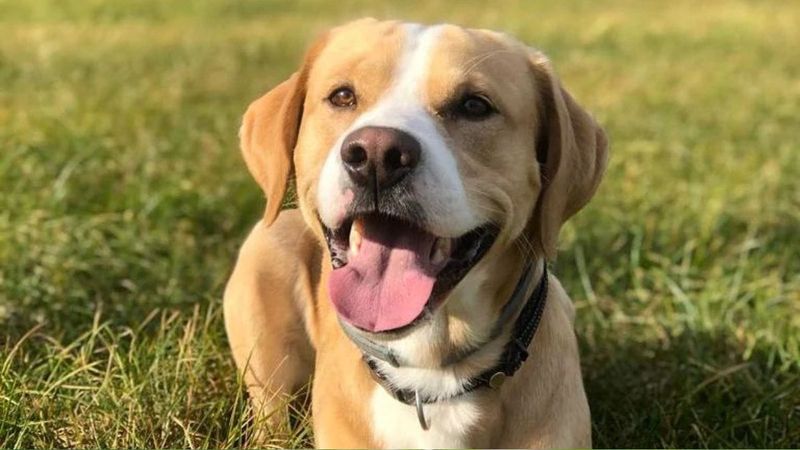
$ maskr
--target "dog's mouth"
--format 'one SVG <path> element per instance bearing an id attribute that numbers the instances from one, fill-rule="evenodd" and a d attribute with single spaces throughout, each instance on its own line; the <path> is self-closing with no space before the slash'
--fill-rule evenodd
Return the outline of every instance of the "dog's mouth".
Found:
<path id="1" fill-rule="evenodd" d="M 429 316 L 453 288 L 482 258 L 498 236 L 498 228 L 489 224 L 480 226 L 456 238 L 439 237 L 408 221 L 379 214 L 350 216 L 339 228 L 333 230 L 323 226 L 333 268 L 329 281 L 329 295 L 339 316 L 349 324 L 368 332 L 395 332 L 408 328 Z"/>

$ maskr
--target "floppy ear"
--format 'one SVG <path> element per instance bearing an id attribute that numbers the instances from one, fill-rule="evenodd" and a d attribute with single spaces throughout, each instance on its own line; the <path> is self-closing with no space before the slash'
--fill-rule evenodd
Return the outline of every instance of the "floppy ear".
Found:
<path id="1" fill-rule="evenodd" d="M 316 41 L 307 53 L 301 69 L 267 93 L 250 104 L 244 116 L 240 132 L 240 147 L 247 166 L 251 174 L 264 191 L 267 201 L 264 222 L 268 226 L 274 221 L 280 211 L 290 175 L 293 171 L 293 153 L 297 140 L 303 113 L 303 105 L 306 95 L 308 74 L 312 64 L 325 42 L 324 35 Z"/>
<path id="2" fill-rule="evenodd" d="M 599 185 L 606 167 L 608 155 L 606 135 L 603 130 L 585 110 L 579 105 L 561 85 L 546 57 L 537 51 L 531 57 L 535 81 L 541 100 L 539 107 L 539 130 L 537 138 L 537 158 L 541 166 L 542 188 L 535 209 L 530 232 L 543 255 L 548 259 L 555 259 L 559 232 L 564 222 L 581 209 L 591 198 Z"/>

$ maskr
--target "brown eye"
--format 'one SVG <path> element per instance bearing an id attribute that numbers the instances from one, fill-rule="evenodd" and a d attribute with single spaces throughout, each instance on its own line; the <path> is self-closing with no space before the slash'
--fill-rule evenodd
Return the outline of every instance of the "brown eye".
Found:
<path id="1" fill-rule="evenodd" d="M 346 87 L 342 87 L 333 91 L 328 98 L 328 100 L 334 107 L 341 108 L 348 108 L 352 107 L 356 105 L 356 98 L 355 94 L 352 89 Z"/>
<path id="2" fill-rule="evenodd" d="M 466 95 L 460 102 L 458 106 L 458 113 L 466 118 L 474 120 L 482 119 L 488 116 L 494 112 L 494 109 L 487 99 L 479 95 Z"/>

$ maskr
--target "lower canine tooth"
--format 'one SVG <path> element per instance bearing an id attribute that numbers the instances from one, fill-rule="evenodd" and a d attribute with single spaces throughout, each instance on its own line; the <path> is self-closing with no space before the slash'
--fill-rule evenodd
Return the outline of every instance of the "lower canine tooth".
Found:
<path id="1" fill-rule="evenodd" d="M 349 251 L 353 256 L 357 254 L 362 242 L 363 225 L 360 221 L 356 220 L 352 223 L 349 239 Z"/>

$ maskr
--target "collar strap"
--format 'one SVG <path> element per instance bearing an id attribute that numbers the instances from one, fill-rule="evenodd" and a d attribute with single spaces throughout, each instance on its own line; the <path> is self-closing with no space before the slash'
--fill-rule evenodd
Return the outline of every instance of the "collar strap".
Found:
<path id="1" fill-rule="evenodd" d="M 529 355 L 527 349 L 536 333 L 546 304 L 548 287 L 548 271 L 545 263 L 539 283 L 523 307 L 514 325 L 510 339 L 496 365 L 467 381 L 460 392 L 447 397 L 421 397 L 418 402 L 416 391 L 406 389 L 396 389 L 378 367 L 376 359 L 380 359 L 396 367 L 400 367 L 397 357 L 390 349 L 368 341 L 344 327 L 349 337 L 357 337 L 354 341 L 364 352 L 363 358 L 375 381 L 397 400 L 410 405 L 417 403 L 418 410 L 420 403 L 428 404 L 453 398 L 484 387 L 499 388 L 507 377 L 513 376 L 520 368 Z M 509 307 L 520 303 L 532 277 L 532 264 L 529 262 L 509 301 L 505 306 L 495 327 L 498 336 L 502 331 L 504 323 L 517 308 Z M 466 352 L 462 359 L 475 352 L 477 347 Z M 369 347 L 363 345 L 369 343 Z"/>
<path id="2" fill-rule="evenodd" d="M 407 364 L 401 364 L 400 359 L 392 349 L 377 343 L 364 337 L 352 326 L 340 319 L 339 321 L 342 329 L 350 340 L 360 349 L 364 357 L 368 357 L 384 361 L 395 367 L 405 366 Z"/>

